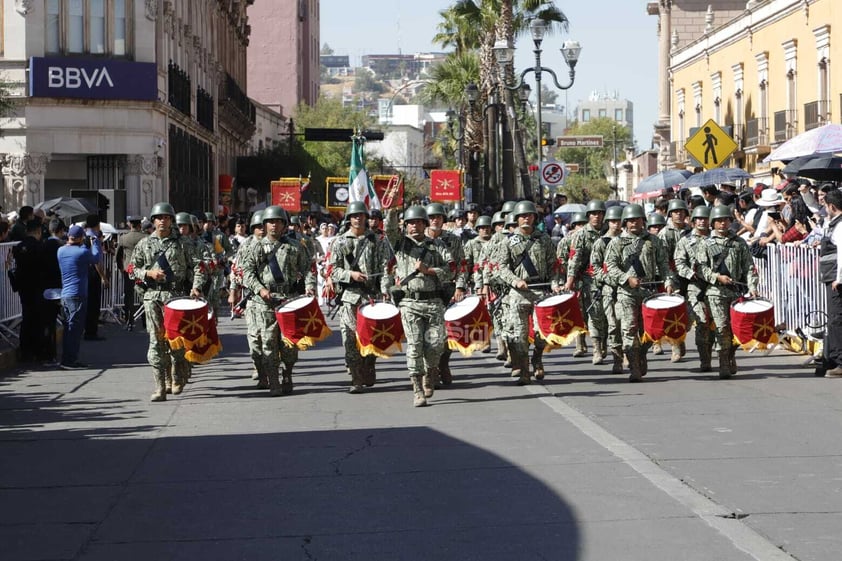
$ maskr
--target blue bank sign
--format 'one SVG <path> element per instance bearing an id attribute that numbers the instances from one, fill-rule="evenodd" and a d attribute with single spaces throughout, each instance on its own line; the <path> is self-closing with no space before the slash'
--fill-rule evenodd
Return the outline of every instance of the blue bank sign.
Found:
<path id="1" fill-rule="evenodd" d="M 157 73 L 155 63 L 148 63 L 117 60 L 32 57 L 30 61 L 30 97 L 75 98 L 106 100 L 144 100 L 153 101 L 157 99 Z"/>

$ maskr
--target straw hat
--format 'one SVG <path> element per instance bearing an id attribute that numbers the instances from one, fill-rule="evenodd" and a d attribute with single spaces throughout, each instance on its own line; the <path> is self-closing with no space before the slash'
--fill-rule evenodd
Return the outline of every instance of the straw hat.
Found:
<path id="1" fill-rule="evenodd" d="M 760 198 L 755 203 L 760 206 L 769 207 L 774 206 L 780 204 L 784 204 L 785 202 L 781 194 L 775 189 L 764 189 L 761 194 Z"/>

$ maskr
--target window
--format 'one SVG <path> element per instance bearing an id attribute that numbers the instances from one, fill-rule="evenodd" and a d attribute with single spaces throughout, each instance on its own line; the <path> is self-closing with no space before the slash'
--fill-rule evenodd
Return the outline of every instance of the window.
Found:
<path id="1" fill-rule="evenodd" d="M 615 109 L 614 114 L 614 120 L 618 122 L 622 122 L 623 120 L 623 110 L 621 109 Z"/>
<path id="2" fill-rule="evenodd" d="M 81 54 L 123 56 L 128 54 L 129 31 L 131 23 L 129 19 L 132 9 L 131 0 L 46 0 L 45 51 L 49 54 Z"/>
<path id="3" fill-rule="evenodd" d="M 599 109 L 598 112 L 598 116 L 601 118 L 606 118 L 607 116 L 607 109 Z"/>
<path id="4" fill-rule="evenodd" d="M 585 122 L 589 122 L 590 120 L 590 110 L 588 109 L 583 109 L 582 112 L 582 121 Z"/>

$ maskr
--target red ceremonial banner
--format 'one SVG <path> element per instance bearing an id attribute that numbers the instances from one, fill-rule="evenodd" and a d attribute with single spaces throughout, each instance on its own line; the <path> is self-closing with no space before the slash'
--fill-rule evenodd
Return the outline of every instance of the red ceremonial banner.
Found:
<path id="1" fill-rule="evenodd" d="M 461 180 L 461 172 L 458 170 L 431 170 L 430 198 L 432 201 L 443 202 L 459 201 L 462 199 Z"/>
<path id="2" fill-rule="evenodd" d="M 288 211 L 298 213 L 301 209 L 301 182 L 300 178 L 281 178 L 270 183 L 271 193 L 271 204 L 279 206 Z"/>
<path id="3" fill-rule="evenodd" d="M 644 327 L 644 333 L 640 340 L 644 343 L 665 340 L 673 345 L 677 345 L 685 341 L 688 321 L 686 301 L 681 295 L 674 294 L 670 295 L 661 294 L 646 299 L 642 306 L 642 312 Z"/>
<path id="4" fill-rule="evenodd" d="M 377 195 L 382 207 L 386 209 L 394 207 L 402 207 L 404 203 L 404 182 L 402 177 L 398 175 L 375 175 L 371 178 Z"/>
<path id="5" fill-rule="evenodd" d="M 765 350 L 773 347 L 779 342 L 775 327 L 774 306 L 771 301 L 761 298 L 740 299 L 731 305 L 730 314 L 731 323 L 734 340 L 742 349 L 750 351 L 756 349 Z"/>
<path id="6" fill-rule="evenodd" d="M 328 337 L 332 332 L 328 327 L 317 300 L 311 296 L 301 296 L 285 302 L 275 310 L 276 319 L 284 342 L 287 347 L 296 347 L 300 350 L 305 350 Z"/>

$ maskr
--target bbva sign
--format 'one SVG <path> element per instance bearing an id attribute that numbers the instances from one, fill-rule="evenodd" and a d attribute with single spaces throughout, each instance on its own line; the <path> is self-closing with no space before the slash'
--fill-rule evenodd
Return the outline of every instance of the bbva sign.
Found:
<path id="1" fill-rule="evenodd" d="M 30 62 L 30 96 L 35 97 L 140 100 L 154 101 L 158 98 L 156 64 L 120 60 L 68 58 L 64 57 L 31 57 Z"/>

